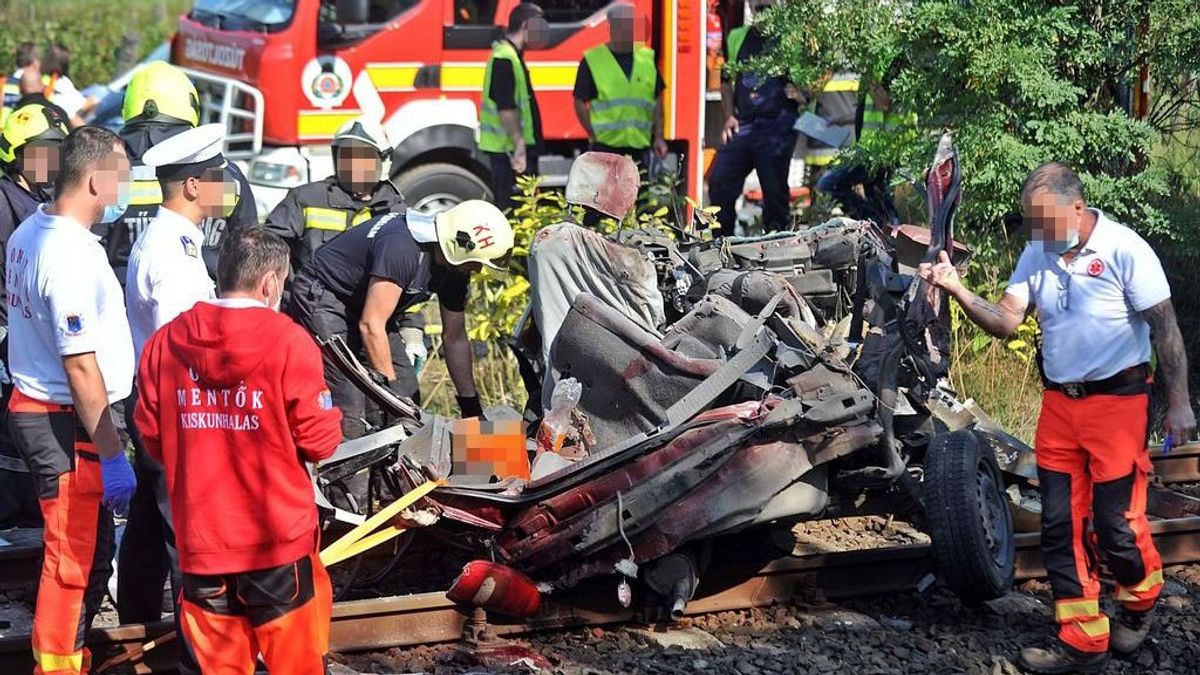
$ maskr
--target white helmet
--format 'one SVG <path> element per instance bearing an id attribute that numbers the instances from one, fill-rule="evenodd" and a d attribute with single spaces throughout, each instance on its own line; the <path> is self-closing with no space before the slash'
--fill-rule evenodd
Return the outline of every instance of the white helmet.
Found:
<path id="1" fill-rule="evenodd" d="M 435 216 L 437 238 L 442 252 L 447 262 L 454 266 L 476 262 L 498 271 L 506 272 L 515 240 L 514 231 L 506 217 L 494 204 L 480 200 L 467 200 Z"/>
<path id="2" fill-rule="evenodd" d="M 331 145 L 335 149 L 344 144 L 351 142 L 360 143 L 375 148 L 383 157 L 393 149 L 382 125 L 377 121 L 361 116 L 346 123 L 336 132 Z"/>

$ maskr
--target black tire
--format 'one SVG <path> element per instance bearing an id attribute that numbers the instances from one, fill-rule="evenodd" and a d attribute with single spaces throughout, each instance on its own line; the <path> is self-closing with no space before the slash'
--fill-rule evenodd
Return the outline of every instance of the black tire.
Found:
<path id="1" fill-rule="evenodd" d="M 490 190 L 483 178 L 463 167 L 449 163 L 440 162 L 420 165 L 399 174 L 395 180 L 397 187 L 403 195 L 409 207 L 421 212 L 434 213 L 451 207 L 463 201 L 474 199 L 492 200 Z"/>
<path id="2" fill-rule="evenodd" d="M 924 498 L 926 527 L 931 538 L 935 569 L 942 582 L 964 600 L 972 602 L 991 600 L 1007 594 L 1013 586 L 1015 561 L 1015 541 L 1012 518 L 1000 470 L 992 450 L 975 434 L 967 429 L 935 436 L 927 448 L 924 465 Z"/>

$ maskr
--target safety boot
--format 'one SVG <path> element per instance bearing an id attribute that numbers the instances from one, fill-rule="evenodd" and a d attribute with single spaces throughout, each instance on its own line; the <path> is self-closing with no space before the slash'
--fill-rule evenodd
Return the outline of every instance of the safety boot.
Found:
<path id="1" fill-rule="evenodd" d="M 1130 654 L 1138 650 L 1146 638 L 1153 622 L 1154 609 L 1152 608 L 1146 611 L 1138 612 L 1121 609 L 1115 621 L 1115 626 L 1110 637 L 1110 647 L 1113 652 L 1123 655 Z"/>
<path id="2" fill-rule="evenodd" d="M 1110 658 L 1108 652 L 1093 653 L 1081 652 L 1057 640 L 1047 648 L 1030 647 L 1020 650 L 1019 665 L 1028 672 L 1040 675 L 1054 675 L 1070 673 L 1079 673 L 1085 675 L 1101 673 Z"/>

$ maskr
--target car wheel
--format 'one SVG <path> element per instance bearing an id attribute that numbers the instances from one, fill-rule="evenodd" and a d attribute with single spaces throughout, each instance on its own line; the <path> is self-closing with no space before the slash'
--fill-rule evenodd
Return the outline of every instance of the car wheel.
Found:
<path id="1" fill-rule="evenodd" d="M 482 178 L 466 168 L 451 163 L 431 163 L 418 166 L 401 173 L 396 179 L 396 184 L 409 207 L 421 213 L 432 214 L 446 210 L 464 201 L 472 199 L 491 200 L 490 189 Z"/>
<path id="2" fill-rule="evenodd" d="M 961 598 L 968 601 L 985 601 L 1003 596 L 1010 591 L 1013 583 L 1015 562 L 1015 543 L 1012 518 L 999 466 L 988 445 L 968 429 L 935 436 L 926 451 L 924 467 L 924 486 L 925 522 L 931 539 L 934 562 L 938 578 Z"/>

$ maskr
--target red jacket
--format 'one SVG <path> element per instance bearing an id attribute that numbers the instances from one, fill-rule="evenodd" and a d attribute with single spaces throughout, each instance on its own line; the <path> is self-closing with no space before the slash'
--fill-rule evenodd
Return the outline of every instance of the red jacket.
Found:
<path id="1" fill-rule="evenodd" d="M 136 382 L 140 391 L 134 419 L 147 451 L 164 464 L 182 571 L 203 575 L 238 573 L 286 564 L 314 552 L 318 523 L 311 480 L 303 461 L 315 462 L 330 457 L 342 439 L 339 412 L 333 405 L 323 377 L 321 353 L 308 333 L 286 316 L 248 300 L 201 302 L 157 331 L 145 345 Z"/>

